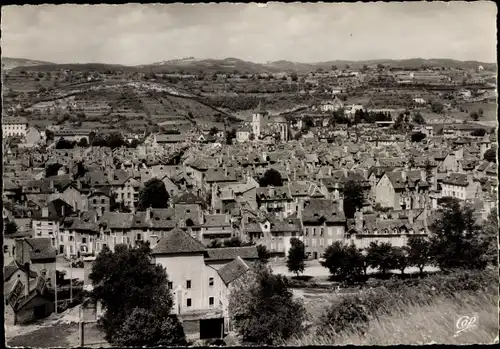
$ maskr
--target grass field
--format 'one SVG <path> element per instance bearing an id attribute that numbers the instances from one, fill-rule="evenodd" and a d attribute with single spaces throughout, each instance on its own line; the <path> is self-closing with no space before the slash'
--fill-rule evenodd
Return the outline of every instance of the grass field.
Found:
<path id="1" fill-rule="evenodd" d="M 348 344 L 361 345 L 433 344 L 469 344 L 480 343 L 489 344 L 494 342 L 498 335 L 498 310 L 494 295 L 483 292 L 472 294 L 464 292 L 453 299 L 442 297 L 434 299 L 430 305 L 424 305 L 402 304 L 400 308 L 387 310 L 389 314 L 380 316 L 377 320 L 373 320 L 365 334 L 354 331 L 341 333 L 336 336 L 318 336 L 313 333 L 292 340 L 286 344 L 296 346 L 311 345 L 344 345 Z M 464 315 L 470 316 L 475 315 L 477 319 L 475 328 L 456 335 L 456 322 Z M 317 308 L 326 303 L 322 302 Z"/>
<path id="2" fill-rule="evenodd" d="M 399 281 L 391 287 L 391 282 L 363 290 L 351 290 L 357 292 L 356 296 L 348 295 L 343 306 L 340 302 L 342 295 L 328 290 L 306 288 L 293 290 L 296 297 L 302 299 L 307 310 L 309 327 L 306 333 L 288 340 L 285 344 L 292 346 L 327 345 L 386 345 L 409 344 L 491 344 L 498 340 L 498 288 L 495 274 L 488 271 L 480 274 L 452 274 L 448 276 L 437 274 L 424 278 L 419 284 L 403 286 Z M 332 308 L 344 316 L 328 322 L 327 328 L 321 326 L 321 317 L 331 304 L 337 304 Z M 356 322 L 349 311 L 354 301 L 367 316 L 367 322 Z M 472 326 L 459 326 L 459 319 L 463 320 L 464 316 L 476 318 Z M 331 324 L 337 325 L 336 332 Z"/>

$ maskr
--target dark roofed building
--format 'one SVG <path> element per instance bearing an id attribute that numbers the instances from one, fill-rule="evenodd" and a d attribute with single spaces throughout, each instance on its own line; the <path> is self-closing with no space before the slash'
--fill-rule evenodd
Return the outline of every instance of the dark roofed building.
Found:
<path id="1" fill-rule="evenodd" d="M 201 243 L 179 228 L 176 228 L 172 230 L 165 233 L 165 237 L 161 238 L 156 245 L 152 250 L 152 254 L 158 256 L 162 255 L 181 254 L 206 254 L 206 249 Z"/>
<path id="2" fill-rule="evenodd" d="M 237 256 L 233 261 L 225 265 L 217 271 L 225 285 L 229 285 L 233 281 L 237 279 L 248 271 L 250 268 L 241 257 Z"/>

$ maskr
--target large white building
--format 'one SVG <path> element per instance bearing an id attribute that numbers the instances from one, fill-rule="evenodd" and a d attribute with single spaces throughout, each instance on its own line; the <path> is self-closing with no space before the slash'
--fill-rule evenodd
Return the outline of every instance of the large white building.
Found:
<path id="1" fill-rule="evenodd" d="M 2 124 L 2 131 L 3 137 L 8 137 L 17 136 L 24 137 L 26 134 L 28 128 L 28 124 L 26 119 L 22 117 L 11 117 L 3 119 Z"/>

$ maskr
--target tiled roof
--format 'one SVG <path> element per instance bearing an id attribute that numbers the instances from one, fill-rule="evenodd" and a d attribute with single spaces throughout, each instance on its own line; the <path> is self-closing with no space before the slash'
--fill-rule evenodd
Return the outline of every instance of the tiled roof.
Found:
<path id="1" fill-rule="evenodd" d="M 56 258 L 56 251 L 51 242 L 51 238 L 26 238 L 25 241 L 31 246 L 30 255 L 30 259 L 33 261 L 44 259 L 51 259 Z"/>
<path id="2" fill-rule="evenodd" d="M 229 215 L 223 214 L 206 214 L 204 218 L 205 218 L 204 227 L 230 227 L 231 225 L 230 219 Z"/>
<path id="3" fill-rule="evenodd" d="M 176 204 L 203 204 L 204 200 L 199 197 L 193 193 L 189 191 L 182 194 L 173 200 L 175 205 Z"/>
<path id="4" fill-rule="evenodd" d="M 259 259 L 258 254 L 256 246 L 246 246 L 244 247 L 233 247 L 215 248 L 207 249 L 208 257 L 204 259 L 207 261 L 221 261 L 232 260 L 235 258 L 240 257 L 243 259 Z"/>
<path id="5" fill-rule="evenodd" d="M 270 201 L 275 200 L 286 200 L 291 199 L 291 195 L 288 187 L 286 186 L 279 186 L 277 187 L 261 187 L 257 188 L 257 197 L 261 200 L 266 200 Z"/>
<path id="6" fill-rule="evenodd" d="M 111 212 L 104 212 L 100 219 L 99 223 L 106 226 L 108 228 L 121 229 L 125 229 L 132 227 L 133 213 Z"/>
<path id="7" fill-rule="evenodd" d="M 239 257 L 236 257 L 233 261 L 227 264 L 218 270 L 218 275 L 219 274 L 223 282 L 227 285 L 238 278 L 245 273 L 250 269 L 248 265 Z"/>
<path id="8" fill-rule="evenodd" d="M 444 184 L 448 184 L 460 186 L 468 186 L 469 182 L 468 183 L 468 178 L 466 174 L 456 173 L 450 173 L 447 177 L 442 180 L 443 185 Z"/>
<path id="9" fill-rule="evenodd" d="M 152 250 L 152 254 L 155 255 L 173 254 L 182 253 L 205 253 L 206 251 L 205 247 L 199 242 L 182 230 L 178 228 L 173 229 L 173 230 L 166 232 L 166 236 L 160 239 L 157 244 Z"/>
<path id="10" fill-rule="evenodd" d="M 304 209 L 302 213 L 302 218 L 303 222 L 312 223 L 319 223 L 324 220 L 327 223 L 338 223 L 345 222 L 345 215 L 343 211 L 339 209 L 338 204 L 333 201 L 324 199 L 311 199 L 308 205 Z"/>

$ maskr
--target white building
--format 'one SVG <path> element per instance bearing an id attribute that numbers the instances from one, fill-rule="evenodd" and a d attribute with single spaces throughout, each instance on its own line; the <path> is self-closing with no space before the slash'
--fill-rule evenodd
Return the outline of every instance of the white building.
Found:
<path id="1" fill-rule="evenodd" d="M 7 118 L 4 118 L 2 124 L 2 131 L 3 137 L 7 137 L 16 136 L 25 137 L 27 132 L 28 124 L 26 119 L 22 117 L 11 117 Z"/>

